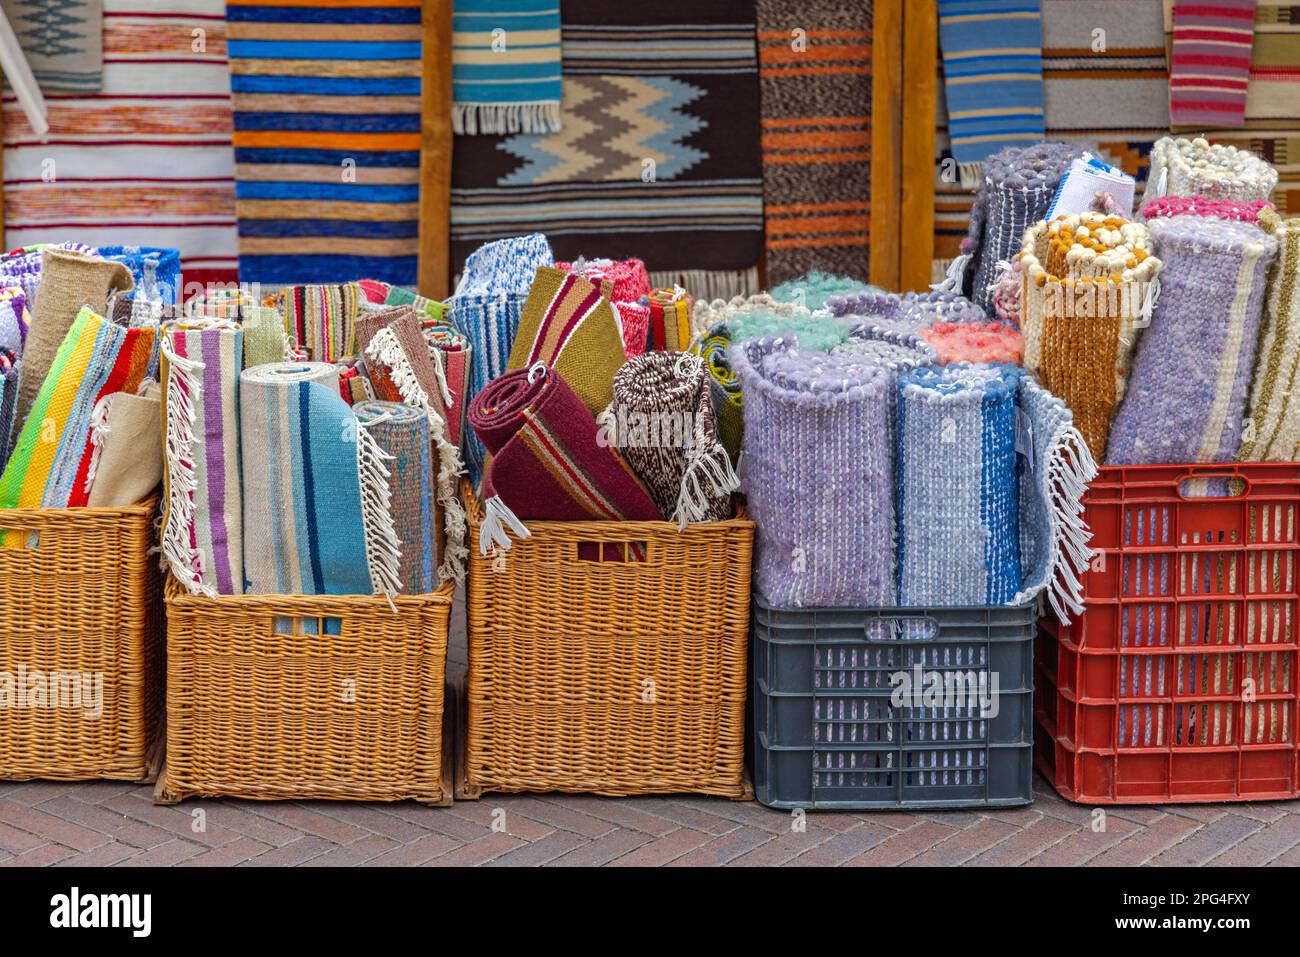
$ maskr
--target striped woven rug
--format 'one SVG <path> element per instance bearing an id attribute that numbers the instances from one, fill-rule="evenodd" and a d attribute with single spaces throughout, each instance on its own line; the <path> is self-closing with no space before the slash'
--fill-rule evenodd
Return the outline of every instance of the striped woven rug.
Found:
<path id="1" fill-rule="evenodd" d="M 1150 145 L 1169 130 L 1168 87 L 1160 0 L 1040 0 L 1043 36 L 1043 66 L 1046 139 L 1081 144 L 1137 178 L 1139 197 L 1145 183 Z M 935 245 L 935 279 L 941 277 L 966 233 L 974 194 L 960 186 L 948 142 L 947 120 L 941 100 L 937 144 L 939 159 L 936 178 Z"/>
<path id="2" fill-rule="evenodd" d="M 758 26 L 767 283 L 772 286 L 815 270 L 866 280 L 869 272 L 871 137 L 871 41 L 872 7 L 870 2 L 847 4 L 839 0 L 758 0 Z M 795 25 L 803 33 L 791 35 Z"/>
<path id="3" fill-rule="evenodd" d="M 5 238 L 7 248 L 74 239 L 96 247 L 147 245 L 180 249 L 186 283 L 234 282 L 236 262 L 234 171 L 230 143 L 231 117 L 223 0 L 104 0 L 103 34 L 104 70 L 100 92 L 47 95 L 50 129 L 48 143 L 35 138 L 11 90 L 3 98 Z"/>
<path id="4" fill-rule="evenodd" d="M 361 276 L 411 286 L 416 281 L 421 103 L 421 0 L 359 0 L 324 3 L 313 0 L 227 0 L 241 281 L 275 285 L 343 281 Z"/>

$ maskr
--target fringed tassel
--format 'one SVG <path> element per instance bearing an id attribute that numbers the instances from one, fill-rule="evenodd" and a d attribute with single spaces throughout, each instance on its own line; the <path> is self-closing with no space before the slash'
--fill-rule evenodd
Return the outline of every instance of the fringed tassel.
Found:
<path id="1" fill-rule="evenodd" d="M 371 431 L 371 427 L 387 419 L 386 414 L 366 423 L 358 422 L 357 463 L 361 494 L 361 507 L 368 567 L 373 594 L 384 594 L 394 614 L 397 609 L 391 598 L 401 592 L 401 545 L 392 513 L 390 481 L 391 473 L 386 464 L 394 457 L 382 449 Z"/>
<path id="2" fill-rule="evenodd" d="M 191 545 L 191 531 L 195 522 L 195 495 L 197 488 L 194 464 L 196 440 L 194 430 L 196 421 L 195 404 L 200 389 L 199 374 L 204 368 L 204 364 L 175 354 L 165 336 L 160 350 L 168 363 L 166 402 L 166 457 L 168 481 L 168 499 L 162 538 L 163 556 L 169 568 L 190 593 L 216 597 L 216 589 L 203 581 L 201 554 Z"/>
<path id="3" fill-rule="evenodd" d="M 452 122 L 453 132 L 460 135 L 525 134 L 542 134 L 550 132 L 559 132 L 562 128 L 560 103 L 556 101 L 539 101 L 530 103 L 498 104 L 452 103 Z"/>
<path id="4" fill-rule="evenodd" d="M 707 520 L 709 505 L 718 498 L 739 491 L 740 479 L 732 465 L 728 454 L 720 443 L 708 453 L 697 456 L 688 464 L 685 470 L 673 518 L 677 522 L 679 531 L 685 529 L 688 524 L 702 522 Z"/>
<path id="5" fill-rule="evenodd" d="M 366 356 L 387 367 L 394 384 L 406 403 L 421 409 L 425 412 L 433 442 L 438 454 L 437 501 L 443 507 L 445 536 L 444 555 L 439 569 L 440 581 L 455 579 L 458 583 L 463 581 L 468 550 L 466 543 L 467 524 L 464 508 L 456 493 L 456 487 L 462 468 L 458 449 L 448 441 L 444 420 L 433 407 L 430 398 L 418 380 L 392 329 L 384 328 L 376 334 L 366 350 Z"/>
<path id="6" fill-rule="evenodd" d="M 441 398 L 445 408 L 450 410 L 454 405 L 454 399 L 447 381 L 445 363 L 445 356 L 442 350 L 434 348 L 429 350 L 433 364 Z"/>
<path id="7" fill-rule="evenodd" d="M 499 496 L 494 495 L 487 498 L 484 503 L 485 517 L 480 529 L 480 554 L 486 556 L 494 550 L 509 551 L 512 543 L 507 530 L 512 531 L 518 538 L 525 539 L 531 537 L 531 533 Z"/>
<path id="8" fill-rule="evenodd" d="M 931 285 L 932 290 L 942 292 L 961 293 L 965 271 L 972 257 L 971 253 L 964 253 L 951 260 L 947 268 L 944 279 Z"/>
<path id="9" fill-rule="evenodd" d="M 91 413 L 89 442 L 91 447 L 91 454 L 84 484 L 84 492 L 89 494 L 95 477 L 105 441 L 110 431 L 108 424 L 108 415 L 110 403 L 116 393 L 110 393 L 101 397 L 94 406 Z"/>
<path id="10" fill-rule="evenodd" d="M 1047 598 L 1062 623 L 1069 623 L 1072 615 L 1081 614 L 1084 607 L 1081 577 L 1087 570 L 1094 553 L 1089 546 L 1091 532 L 1084 519 L 1083 499 L 1088 485 L 1098 474 L 1097 464 L 1077 427 L 1068 426 L 1055 437 L 1046 458 L 1044 479 L 1048 495 L 1049 522 L 1052 530 L 1051 567 L 1046 590 Z"/>
<path id="11" fill-rule="evenodd" d="M 737 296 L 746 297 L 759 292 L 759 280 L 757 266 L 746 270 L 732 271 L 718 271 L 696 270 L 650 272 L 650 282 L 653 288 L 663 288 L 682 287 L 697 300 L 731 299 Z"/>

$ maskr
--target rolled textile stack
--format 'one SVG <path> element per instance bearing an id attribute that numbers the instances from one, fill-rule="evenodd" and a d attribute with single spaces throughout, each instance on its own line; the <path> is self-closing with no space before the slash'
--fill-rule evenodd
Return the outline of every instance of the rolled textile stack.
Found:
<path id="1" fill-rule="evenodd" d="M 91 438 L 92 412 L 100 401 L 115 392 L 136 390 L 144 379 L 154 335 L 153 329 L 124 329 L 83 306 L 60 345 L 27 420 L 18 435 L 0 481 L 0 508 L 59 508 L 84 506 L 87 500 L 86 481 L 93 457 Z"/>
<path id="2" fill-rule="evenodd" d="M 351 409 L 338 395 L 335 368 L 327 363 L 273 363 L 245 370 L 240 377 L 241 440 L 244 478 L 243 521 L 246 532 L 247 594 L 372 594 L 383 590 L 384 582 L 397 580 L 397 544 L 390 520 L 387 540 L 380 534 L 367 538 L 366 515 L 386 511 L 373 500 L 363 503 L 362 469 L 374 469 L 378 459 L 358 448 L 363 434 Z M 380 482 L 374 492 L 386 496 L 387 482 Z M 386 560 L 391 578 L 378 572 Z"/>
<path id="3" fill-rule="evenodd" d="M 1249 151 L 1231 145 L 1211 144 L 1204 138 L 1163 137 L 1154 144 L 1150 153 L 1150 168 L 1143 200 L 1147 201 L 1166 196 L 1199 197 L 1247 202 L 1269 199 L 1278 183 L 1278 172 L 1274 167 Z"/>
<path id="4" fill-rule="evenodd" d="M 120 507 L 140 501 L 162 481 L 163 457 L 161 422 L 161 390 L 156 380 L 148 379 L 134 392 L 121 391 L 101 399 L 92 415 L 92 461 L 86 477 L 88 507 Z"/>
<path id="5" fill-rule="evenodd" d="M 1167 196 L 1145 202 L 1141 205 L 1140 214 L 1144 220 L 1184 215 L 1199 216 L 1258 223 L 1262 212 L 1276 209 L 1270 200 L 1255 200 L 1248 202 L 1197 197 Z"/>
<path id="6" fill-rule="evenodd" d="M 121 263 L 127 267 L 133 278 L 136 298 L 145 301 L 156 301 L 168 305 L 174 305 L 182 300 L 180 251 L 176 249 L 132 246 L 108 246 L 98 248 L 99 257 Z"/>
<path id="7" fill-rule="evenodd" d="M 961 254 L 951 265 L 948 278 L 940 286 L 941 291 L 966 293 L 972 301 L 986 311 L 993 311 L 993 296 L 990 289 L 1018 251 L 1025 231 L 1046 217 L 1062 178 L 1073 160 L 1082 153 L 1082 149 L 1062 143 L 1042 143 L 1027 148 L 1008 147 L 985 159 L 983 183 L 972 210 L 969 231 L 961 246 Z"/>
<path id="8" fill-rule="evenodd" d="M 1148 319 L 1159 291 L 1160 261 L 1154 254 L 1147 226 L 1095 212 L 1062 216 L 1049 223 L 1039 223 L 1025 235 L 1020 260 L 1023 277 L 1020 326 L 1025 339 L 1025 368 L 1073 410 L 1075 421 L 1095 458 L 1104 454 L 1113 411 L 1124 396 L 1137 328 Z"/>
<path id="9" fill-rule="evenodd" d="M 597 284 L 607 280 L 611 285 L 610 299 L 616 309 L 627 358 L 645 352 L 650 320 L 650 306 L 640 301 L 651 292 L 650 278 L 643 261 L 634 258 L 622 261 L 580 258 L 571 263 L 558 262 L 553 265 L 565 272 L 581 276 Z"/>
<path id="10" fill-rule="evenodd" d="M 729 327 L 725 321 L 716 324 L 692 345 L 691 352 L 702 357 L 709 375 L 709 388 L 715 421 L 719 437 L 734 464 L 739 456 L 743 434 L 743 401 L 740 380 L 731 367 L 729 353 L 731 342 Z"/>
<path id="11" fill-rule="evenodd" d="M 688 348 L 693 336 L 691 329 L 691 318 L 693 310 L 693 300 L 681 287 L 668 289 L 655 289 L 639 301 L 647 309 L 647 327 L 646 350 L 673 351 L 682 351 Z"/>
<path id="12" fill-rule="evenodd" d="M 225 319 L 190 318 L 164 327 L 159 380 L 162 384 L 166 458 L 162 545 L 164 558 L 180 583 L 192 593 L 210 596 L 240 594 L 244 591 L 243 507 L 241 481 L 240 373 L 242 369 L 243 332 L 238 323 Z"/>
<path id="13" fill-rule="evenodd" d="M 396 306 L 409 305 L 421 315 L 422 320 L 445 321 L 449 320 L 450 307 L 445 303 L 422 296 L 406 288 L 374 280 L 358 280 L 358 286 L 364 291 L 361 303 L 363 311 Z"/>
<path id="14" fill-rule="evenodd" d="M 250 303 L 240 308 L 239 319 L 244 333 L 243 356 L 244 369 L 257 365 L 284 361 L 291 356 L 292 348 L 284 329 L 283 318 L 275 308 Z"/>
<path id="15" fill-rule="evenodd" d="M 515 340 L 507 364 L 507 370 L 526 369 L 540 363 L 559 374 L 576 392 L 594 415 L 604 410 L 611 402 L 614 375 L 627 359 L 617 318 L 609 298 L 612 287 L 607 280 L 597 285 L 588 280 L 553 267 L 543 267 L 538 270 L 522 312 Z"/>
<path id="16" fill-rule="evenodd" d="M 1300 372 L 1300 217 L 1280 221 L 1273 213 L 1262 216 L 1262 225 L 1277 240 L 1278 250 L 1269 283 L 1259 343 L 1259 350 L 1245 431 L 1238 455 L 1241 461 L 1300 461 L 1300 393 L 1296 379 Z"/>
<path id="17" fill-rule="evenodd" d="M 0 349 L 9 350 L 20 356 L 25 343 L 30 320 L 26 305 L 26 295 L 21 286 L 0 286 Z"/>
<path id="18" fill-rule="evenodd" d="M 7 463 L 12 440 L 13 422 L 16 407 L 19 376 L 19 362 L 16 351 L 10 349 L 0 348 L 0 473 L 2 473 Z"/>
<path id="19" fill-rule="evenodd" d="M 664 519 L 675 521 L 684 528 L 687 523 L 723 520 L 731 516 L 731 495 L 740 486 L 728 453 L 718 439 L 708 385 L 709 375 L 700 360 L 681 352 L 649 352 L 628 361 L 614 377 L 612 402 L 600 421 L 610 422 L 617 447 L 652 496 Z"/>
<path id="20" fill-rule="evenodd" d="M 433 477 L 427 417 L 419 409 L 398 403 L 381 401 L 363 401 L 352 407 L 360 429 L 371 437 L 381 453 L 387 491 L 383 504 L 391 516 L 400 551 L 399 583 L 398 594 L 426 594 L 434 589 L 436 580 L 434 567 L 436 547 L 434 508 L 431 492 Z"/>
<path id="21" fill-rule="evenodd" d="M 1019 365 L 1024 361 L 1024 337 L 1018 329 L 1003 323 L 955 323 L 941 322 L 921 330 L 920 335 L 936 350 L 939 364 L 964 362 L 973 364 L 988 363 L 1007 363 Z"/>
<path id="22" fill-rule="evenodd" d="M 490 382 L 505 372 L 524 304 L 538 268 L 552 265 L 554 258 L 546 237 L 539 232 L 528 235 L 487 243 L 469 256 L 450 303 L 455 326 L 469 338 L 472 351 L 471 399 Z M 477 435 L 469 434 L 466 443 L 466 461 L 471 480 L 479 481 L 484 460 L 483 446 Z"/>
<path id="23" fill-rule="evenodd" d="M 23 351 L 16 421 L 23 424 L 44 381 L 56 354 L 84 305 L 98 315 L 106 315 L 109 296 L 114 292 L 131 290 L 133 285 L 131 274 L 124 265 L 70 249 L 48 248 L 42 252 L 41 280 Z"/>
<path id="24" fill-rule="evenodd" d="M 1004 605 L 1021 590 L 1021 571 L 1016 436 L 1017 393 L 1023 370 L 1007 365 L 974 366 L 956 363 L 942 368 L 920 368 L 904 375 L 900 382 L 897 446 L 898 602 L 905 606 L 964 605 Z"/>
<path id="25" fill-rule="evenodd" d="M 756 590 L 774 605 L 802 607 L 867 607 L 894 604 L 894 456 L 888 418 L 895 377 L 884 366 L 852 356 L 823 355 L 796 348 L 792 336 L 766 338 L 731 347 L 732 361 L 744 388 L 745 470 L 743 485 L 757 529 L 754 581 Z"/>
<path id="26" fill-rule="evenodd" d="M 468 421 L 491 455 L 481 491 L 486 514 L 481 530 L 480 549 L 485 555 L 492 547 L 510 548 L 507 530 L 526 537 L 528 532 L 518 519 L 571 520 L 660 520 L 660 511 L 629 465 L 612 445 L 599 441 L 597 422 L 581 398 L 558 373 L 541 365 L 506 373 L 496 379 L 471 402 Z"/>
<path id="27" fill-rule="evenodd" d="M 467 412 L 470 390 L 470 380 L 472 372 L 472 350 L 467 337 L 450 325 L 437 322 L 424 322 L 422 332 L 439 378 L 445 385 L 446 418 L 449 428 L 449 441 L 461 452 L 464 448 Z"/>
<path id="28" fill-rule="evenodd" d="M 1188 462 L 1223 462 L 1235 460 L 1242 440 L 1242 423 L 1257 351 L 1269 268 L 1277 252 L 1277 242 L 1252 223 L 1187 216 L 1152 219 L 1148 225 L 1162 263 L 1160 299 L 1135 354 L 1128 393 L 1116 413 L 1105 455 L 1106 464 L 1174 464 Z"/>
<path id="29" fill-rule="evenodd" d="M 29 310 L 34 309 L 37 293 L 42 276 L 43 258 L 45 249 L 67 250 L 95 257 L 98 257 L 98 250 L 88 245 L 76 242 L 64 242 L 56 244 L 37 244 L 21 248 L 0 257 L 0 280 L 5 285 L 18 285 L 23 289 Z"/>
<path id="30" fill-rule="evenodd" d="M 266 305 L 272 305 L 279 310 L 283 317 L 285 331 L 310 360 L 329 363 L 335 362 L 356 353 L 355 325 L 364 295 L 356 282 L 339 284 L 318 284 L 293 286 L 276 293 Z"/>
<path id="31" fill-rule="evenodd" d="M 439 581 L 463 580 L 467 554 L 465 512 L 456 491 L 461 464 L 459 450 L 449 439 L 450 397 L 445 377 L 439 375 L 420 326 L 417 312 L 410 306 L 399 306 L 362 314 L 357 323 L 358 340 L 366 371 L 376 398 L 387 401 L 406 403 L 424 411 L 428 419 L 430 437 L 436 450 L 435 500 L 441 512 L 446 534 L 438 565 Z"/>

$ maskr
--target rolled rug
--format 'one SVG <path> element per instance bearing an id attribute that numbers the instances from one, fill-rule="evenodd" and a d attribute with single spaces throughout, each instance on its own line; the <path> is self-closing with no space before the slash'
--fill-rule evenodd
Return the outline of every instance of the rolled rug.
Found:
<path id="1" fill-rule="evenodd" d="M 943 322 L 921 330 L 920 336 L 936 350 L 938 364 L 947 364 L 963 362 L 974 364 L 987 363 L 1007 363 L 1018 365 L 1024 361 L 1024 337 L 1018 329 L 1002 323 L 949 323 Z"/>
<path id="2" fill-rule="evenodd" d="M 1264 214 L 1263 225 L 1278 242 L 1278 252 L 1270 275 L 1247 420 L 1239 455 L 1241 461 L 1300 461 L 1300 335 L 1300 217 L 1281 221 L 1273 214 Z"/>
<path id="3" fill-rule="evenodd" d="M 898 602 L 905 606 L 963 605 L 974 606 L 1007 604 L 1021 589 L 1021 570 L 1016 435 L 1016 414 L 1019 380 L 1024 371 L 1008 365 L 975 366 L 959 364 L 938 368 L 922 368 L 905 374 L 900 381 L 897 442 Z"/>
<path id="4" fill-rule="evenodd" d="M 850 322 L 820 313 L 813 313 L 798 306 L 785 309 L 775 309 L 762 304 L 752 304 L 736 310 L 726 321 L 733 343 L 742 343 L 761 338 L 789 334 L 795 337 L 800 347 L 812 351 L 829 352 L 849 338 L 851 330 Z"/>
<path id="5" fill-rule="evenodd" d="M 927 342 L 921 331 L 912 329 L 884 320 L 865 319 L 855 322 L 847 339 L 832 350 L 835 355 L 848 355 L 878 363 L 897 374 L 936 362 L 938 356 L 936 350 Z"/>
<path id="6" fill-rule="evenodd" d="M 734 465 L 740 453 L 743 433 L 743 400 L 740 380 L 731 367 L 728 353 L 731 345 L 730 333 L 726 322 L 718 322 L 692 345 L 691 352 L 702 357 L 709 375 L 709 390 L 718 436 Z"/>
<path id="7" fill-rule="evenodd" d="M 422 333 L 440 380 L 445 383 L 446 416 L 449 427 L 449 441 L 463 453 L 465 439 L 466 419 L 471 384 L 472 366 L 472 350 L 468 338 L 451 325 L 445 323 L 426 321 L 422 326 Z"/>
<path id="8" fill-rule="evenodd" d="M 708 386 L 709 375 L 698 358 L 682 352 L 650 352 L 629 360 L 614 377 L 612 403 L 597 421 L 611 424 L 614 441 L 657 505 L 664 519 L 675 521 L 684 528 L 687 523 L 723 520 L 731 516 L 731 495 L 740 486 L 729 455 L 718 438 Z"/>
<path id="9" fill-rule="evenodd" d="M 449 439 L 452 396 L 449 392 L 445 375 L 440 375 L 420 326 L 417 312 L 410 306 L 400 306 L 363 314 L 358 320 L 358 342 L 365 361 L 365 370 L 376 397 L 385 401 L 405 403 L 423 411 L 428 419 L 430 437 L 436 450 L 435 499 L 441 511 L 446 533 L 443 551 L 439 558 L 439 581 L 463 580 L 467 553 L 465 512 L 457 493 L 457 485 L 462 469 L 459 451 Z"/>
<path id="10" fill-rule="evenodd" d="M 871 289 L 829 297 L 827 307 L 834 316 L 876 318 L 900 324 L 921 327 L 939 322 L 958 323 L 986 323 L 990 321 L 989 313 L 959 293 L 932 291 L 924 293 L 911 292 L 899 294 Z"/>
<path id="11" fill-rule="evenodd" d="M 1108 464 L 1166 464 L 1234 461 L 1242 440 L 1242 426 L 1257 352 L 1269 267 L 1277 253 L 1277 241 L 1251 223 L 1183 216 L 1150 220 L 1148 224 L 1162 263 L 1160 300 L 1136 350 L 1127 396 L 1116 412 L 1104 461 Z"/>
<path id="12" fill-rule="evenodd" d="M 17 356 L 21 356 L 30 322 L 30 317 L 26 305 L 26 296 L 21 286 L 0 286 L 0 348 L 12 351 Z"/>
<path id="13" fill-rule="evenodd" d="M 123 329 L 86 307 L 81 309 L 56 353 L 45 383 L 37 396 L 28 419 L 18 435 L 0 481 L 0 508 L 62 508 L 86 505 L 85 481 L 93 455 L 91 440 L 92 411 L 103 398 L 119 391 L 135 391 L 143 380 L 154 334 L 153 329 Z"/>
<path id="14" fill-rule="evenodd" d="M 100 400 L 96 407 L 91 436 L 93 456 L 86 478 L 88 507 L 121 507 L 139 502 L 162 482 L 163 458 L 161 419 L 161 389 L 155 380 L 146 380 L 137 392 L 119 392 Z"/>
<path id="15" fill-rule="evenodd" d="M 136 297 L 142 300 L 162 302 L 167 305 L 176 305 L 181 299 L 181 268 L 180 253 L 179 249 L 133 246 L 105 246 L 98 249 L 99 257 L 121 263 L 126 266 L 132 275 Z"/>
<path id="16" fill-rule="evenodd" d="M 645 350 L 682 351 L 688 348 L 692 338 L 691 323 L 693 300 L 685 291 L 679 288 L 654 290 L 640 299 L 640 304 L 646 311 L 646 325 Z"/>
<path id="17" fill-rule="evenodd" d="M 241 438 L 244 488 L 243 519 L 246 535 L 247 594 L 371 594 L 397 585 L 397 542 L 389 521 L 387 542 L 378 533 L 368 539 L 366 517 L 371 511 L 387 514 L 380 500 L 363 505 L 363 470 L 374 470 L 383 458 L 358 446 L 364 435 L 351 409 L 338 395 L 334 365 L 310 362 L 269 364 L 245 370 L 240 377 Z M 368 544 L 387 554 L 388 578 L 377 573 L 377 561 Z M 381 480 L 373 489 L 381 497 L 388 494 L 387 480 Z"/>
<path id="18" fill-rule="evenodd" d="M 468 421 L 491 455 L 483 482 L 482 497 L 487 515 L 481 532 L 480 549 L 485 555 L 493 546 L 509 549 L 508 528 L 520 536 L 528 533 L 519 520 L 660 520 L 660 510 L 626 461 L 610 443 L 599 441 L 597 422 L 586 405 L 560 374 L 541 366 L 504 373 L 472 400 Z"/>
<path id="19" fill-rule="evenodd" d="M 15 250 L 0 257 L 0 277 L 5 285 L 18 285 L 23 289 L 29 310 L 33 310 L 42 274 L 43 254 L 46 249 L 68 250 L 92 256 L 98 256 L 96 248 L 77 242 L 63 242 L 56 244 L 34 244 Z"/>
<path id="20" fill-rule="evenodd" d="M 275 308 L 248 303 L 240 309 L 239 319 L 244 334 L 243 357 L 243 368 L 286 360 L 292 352 L 292 346 L 284 332 L 284 319 Z"/>
<path id="21" fill-rule="evenodd" d="M 1255 154 L 1231 145 L 1211 144 L 1204 138 L 1163 137 L 1154 144 L 1150 153 L 1150 167 L 1143 202 L 1166 196 L 1197 197 L 1245 202 L 1269 199 L 1278 182 L 1278 171 Z"/>
<path id="22" fill-rule="evenodd" d="M 381 452 L 388 496 L 385 502 L 400 547 L 399 594 L 426 594 L 435 588 L 435 520 L 432 494 L 433 477 L 427 417 L 414 407 L 398 403 L 381 401 L 363 401 L 352 407 L 362 431 L 369 434 Z"/>
<path id="23" fill-rule="evenodd" d="M 211 596 L 243 593 L 245 581 L 243 530 L 246 524 L 241 487 L 240 373 L 242 368 L 242 328 L 232 320 L 190 318 L 164 327 L 160 379 L 163 389 L 163 418 L 165 434 L 164 506 L 162 545 L 164 558 L 178 581 L 192 593 Z"/>
<path id="24" fill-rule="evenodd" d="M 1073 410 L 1075 422 L 1096 459 L 1103 456 L 1114 410 L 1125 395 L 1134 343 L 1140 327 L 1147 322 L 1160 291 L 1161 260 L 1156 257 L 1147 226 L 1095 212 L 1065 216 L 1039 224 L 1026 233 L 1019 261 L 1023 278 L 1020 327 L 1025 339 L 1025 368 Z"/>
<path id="25" fill-rule="evenodd" d="M 490 382 L 505 372 L 524 304 L 538 268 L 551 265 L 555 260 L 546 237 L 541 232 L 484 244 L 468 257 L 450 304 L 455 325 L 469 340 L 472 350 L 471 399 Z M 483 445 L 471 431 L 466 440 L 466 461 L 471 480 L 477 482 L 480 478 L 484 459 Z"/>
<path id="26" fill-rule="evenodd" d="M 597 284 L 607 280 L 611 284 L 610 299 L 616 304 L 633 303 L 652 291 L 648 272 L 643 261 L 635 258 L 621 261 L 606 259 L 586 259 L 580 258 L 572 262 L 554 262 L 555 268 L 587 279 Z"/>
<path id="27" fill-rule="evenodd" d="M 19 373 L 19 361 L 14 350 L 0 348 L 0 472 L 2 474 L 7 462 L 12 440 L 14 414 L 16 407 Z"/>
<path id="28" fill-rule="evenodd" d="M 341 284 L 318 284 L 294 286 L 277 293 L 264 305 L 273 305 L 282 313 L 286 332 L 310 360 L 330 363 L 356 353 L 355 325 L 364 295 L 355 281 Z"/>
<path id="29" fill-rule="evenodd" d="M 387 291 L 382 305 L 389 307 L 407 305 L 415 309 L 425 320 L 444 321 L 450 321 L 450 307 L 445 303 L 419 295 L 410 290 L 400 286 L 390 286 Z"/>
<path id="30" fill-rule="evenodd" d="M 884 366 L 852 356 L 829 355 L 798 349 L 791 336 L 765 338 L 732 347 L 731 356 L 744 388 L 745 463 L 743 485 L 757 528 L 754 586 L 771 604 L 800 607 L 869 607 L 894 604 L 894 454 L 889 422 L 889 395 L 894 389 L 894 375 Z"/>
<path id="31" fill-rule="evenodd" d="M 616 315 L 609 299 L 612 286 L 607 280 L 597 285 L 588 280 L 553 267 L 538 268 L 520 319 L 518 330 L 507 364 L 507 370 L 527 369 L 541 363 L 561 376 L 583 400 L 593 415 L 602 412 L 611 402 L 614 375 L 627 359 Z"/>
<path id="32" fill-rule="evenodd" d="M 1141 217 L 1146 220 L 1165 217 L 1188 215 L 1237 220 L 1259 224 L 1261 214 L 1266 210 L 1276 210 L 1271 200 L 1254 200 L 1249 202 L 1201 197 L 1166 196 L 1143 203 L 1140 210 Z"/>
<path id="33" fill-rule="evenodd" d="M 1080 148 L 1061 143 L 1043 143 L 1026 148 L 1008 147 L 985 159 L 983 182 L 971 212 L 970 228 L 961 246 L 961 253 L 950 266 L 948 278 L 938 286 L 940 291 L 965 293 L 976 304 L 989 313 L 993 308 L 993 296 L 990 289 L 1018 251 L 1025 231 L 1046 217 L 1062 178 L 1073 160 L 1083 152 Z"/>
<path id="34" fill-rule="evenodd" d="M 41 279 L 22 355 L 23 365 L 16 414 L 17 423 L 24 422 L 57 352 L 84 305 L 99 315 L 106 315 L 109 295 L 116 291 L 130 291 L 134 282 L 125 265 L 68 249 L 48 248 L 42 252 Z"/>

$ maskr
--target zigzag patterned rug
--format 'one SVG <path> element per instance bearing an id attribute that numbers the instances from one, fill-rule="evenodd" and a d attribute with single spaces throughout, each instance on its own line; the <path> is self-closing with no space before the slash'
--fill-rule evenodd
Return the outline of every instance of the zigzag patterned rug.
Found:
<path id="1" fill-rule="evenodd" d="M 94 92 L 100 90 L 103 78 L 103 0 L 2 0 L 2 6 L 39 85 L 44 92 Z"/>
<path id="2" fill-rule="evenodd" d="M 762 250 L 763 220 L 758 118 L 759 113 L 754 7 L 744 0 L 674 0 L 649 7 L 589 0 L 565 0 L 562 6 L 563 84 L 560 131 L 538 134 L 459 136 L 454 145 L 452 211 L 453 269 L 458 272 L 466 256 L 485 241 L 537 231 L 547 234 L 557 259 L 570 262 L 578 256 L 643 259 L 657 284 L 677 280 L 694 295 L 710 297 L 753 291 Z"/>

